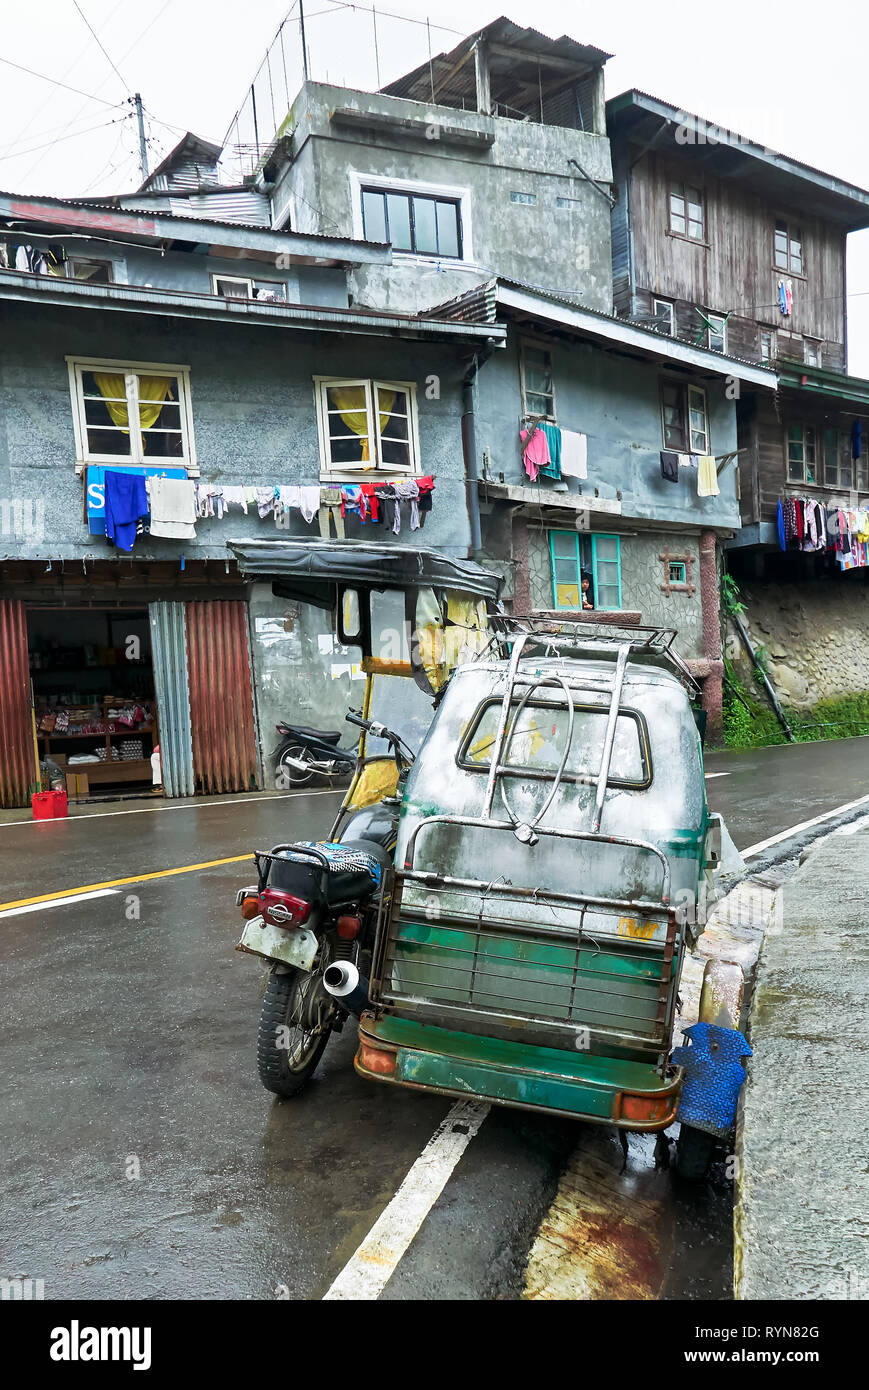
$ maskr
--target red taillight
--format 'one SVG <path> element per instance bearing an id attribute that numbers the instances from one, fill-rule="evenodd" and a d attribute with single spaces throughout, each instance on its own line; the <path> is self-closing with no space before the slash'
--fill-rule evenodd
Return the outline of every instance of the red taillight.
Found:
<path id="1" fill-rule="evenodd" d="M 348 940 L 352 940 L 356 938 L 361 930 L 362 922 L 361 918 L 357 916 L 347 915 L 340 915 L 337 919 L 336 927 L 338 936 L 343 939 Z"/>
<path id="2" fill-rule="evenodd" d="M 288 928 L 302 924 L 308 920 L 312 907 L 310 902 L 302 898 L 273 889 L 267 888 L 259 894 L 259 910 L 267 922 L 278 927 Z"/>

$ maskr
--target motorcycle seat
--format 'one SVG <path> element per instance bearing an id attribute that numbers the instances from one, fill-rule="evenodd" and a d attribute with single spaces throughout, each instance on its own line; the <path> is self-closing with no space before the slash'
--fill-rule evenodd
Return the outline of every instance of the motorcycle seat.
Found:
<path id="1" fill-rule="evenodd" d="M 379 889 L 377 880 L 383 868 L 379 855 L 373 854 L 359 842 L 359 850 L 353 845 L 334 847 L 328 854 L 330 862 L 322 892 L 328 905 L 358 901 L 368 898 Z M 293 850 L 283 853 L 269 864 L 268 886 L 304 897 L 310 895 L 315 898 L 321 896 L 322 872 L 309 861 L 293 857 Z M 342 856 L 341 849 L 348 852 Z"/>
<path id="2" fill-rule="evenodd" d="M 304 737 L 318 739 L 323 742 L 338 745 L 341 736 L 340 731 L 326 731 L 304 726 L 292 726 L 291 731 Z"/>

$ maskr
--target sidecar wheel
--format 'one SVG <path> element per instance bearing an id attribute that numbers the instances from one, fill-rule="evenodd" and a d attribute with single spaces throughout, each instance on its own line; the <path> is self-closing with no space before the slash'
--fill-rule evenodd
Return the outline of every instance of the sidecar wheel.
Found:
<path id="1" fill-rule="evenodd" d="M 260 1018 L 257 1046 L 257 1063 L 260 1080 L 266 1089 L 283 1098 L 291 1098 L 301 1091 L 315 1071 L 329 1039 L 330 1028 L 320 1034 L 310 1031 L 307 1012 L 308 992 L 317 986 L 317 976 L 296 970 L 285 973 L 271 972 L 268 978 Z"/>
<path id="2" fill-rule="evenodd" d="M 714 1136 L 704 1131 L 694 1128 L 683 1123 L 676 1143 L 676 1171 L 678 1176 L 687 1181 L 701 1181 L 706 1177 L 712 1160 L 715 1144 Z"/>

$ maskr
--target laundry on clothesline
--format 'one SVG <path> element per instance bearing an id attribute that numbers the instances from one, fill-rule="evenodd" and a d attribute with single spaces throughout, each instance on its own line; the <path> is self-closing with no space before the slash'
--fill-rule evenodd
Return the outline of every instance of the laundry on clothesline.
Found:
<path id="1" fill-rule="evenodd" d="M 566 477 L 587 478 L 587 436 L 579 432 L 563 429 L 552 422 L 533 419 L 527 419 L 521 423 L 519 434 L 526 474 L 534 482 L 540 475 L 559 482 Z"/>

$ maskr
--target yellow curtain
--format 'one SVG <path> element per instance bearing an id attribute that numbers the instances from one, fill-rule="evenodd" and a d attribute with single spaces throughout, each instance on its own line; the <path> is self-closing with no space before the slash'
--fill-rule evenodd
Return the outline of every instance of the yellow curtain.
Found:
<path id="1" fill-rule="evenodd" d="M 140 397 L 139 412 L 140 425 L 143 430 L 151 428 L 159 416 L 167 397 L 171 395 L 172 377 L 140 376 L 138 380 Z M 125 432 L 129 432 L 129 424 L 125 378 L 123 374 L 107 373 L 93 373 L 96 384 L 104 398 L 117 397 L 122 399 L 106 399 L 106 407 L 113 423 Z"/>
<path id="2" fill-rule="evenodd" d="M 358 409 L 354 402 L 354 395 L 362 394 L 364 401 L 364 387 L 333 388 L 329 387 L 329 395 L 337 407 L 345 424 L 358 436 L 365 436 L 362 443 L 362 461 L 370 464 L 370 442 L 368 438 L 368 416 L 366 408 Z M 385 428 L 395 402 L 395 392 L 380 391 L 378 402 L 381 406 L 380 421 L 380 429 Z"/>

